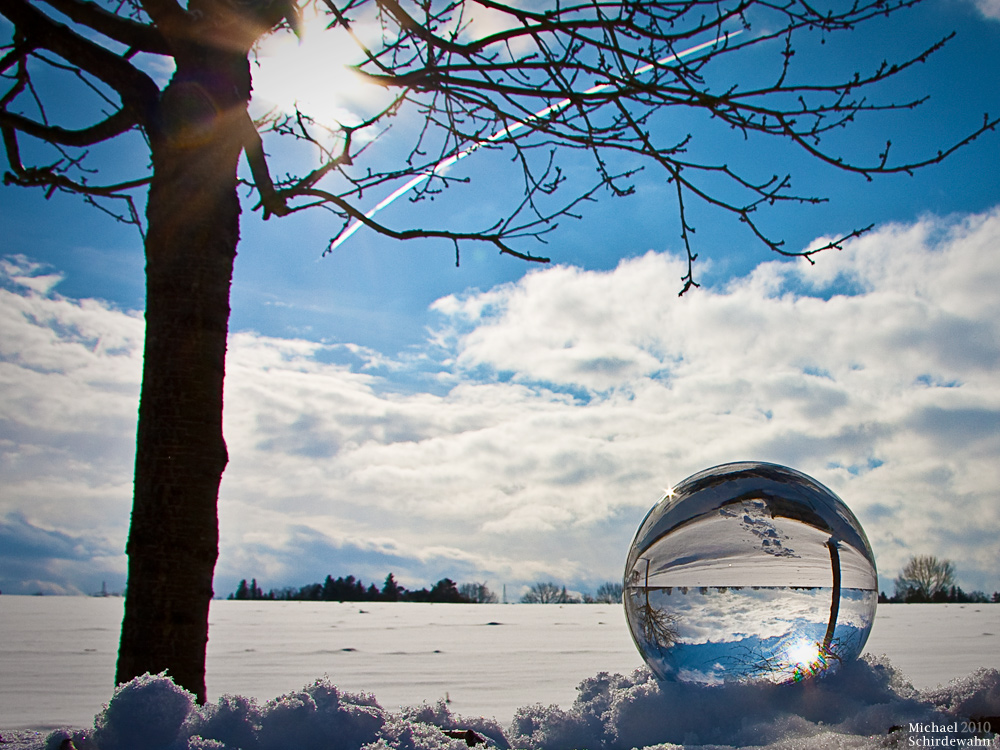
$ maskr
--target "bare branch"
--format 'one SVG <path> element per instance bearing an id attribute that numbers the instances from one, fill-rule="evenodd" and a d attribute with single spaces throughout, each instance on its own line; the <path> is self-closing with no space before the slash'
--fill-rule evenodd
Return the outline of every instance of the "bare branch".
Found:
<path id="1" fill-rule="evenodd" d="M 656 165 L 670 188 L 688 263 L 682 292 L 696 286 L 693 206 L 700 203 L 734 217 L 771 252 L 808 259 L 868 230 L 855 228 L 825 246 L 795 251 L 765 230 L 763 209 L 778 204 L 818 205 L 825 197 L 793 192 L 791 175 L 708 161 L 698 150 L 707 133 L 791 143 L 821 164 L 866 177 L 915 170 L 941 161 L 1000 125 L 1000 119 L 989 117 L 933 154 L 898 158 L 889 138 L 875 156 L 857 156 L 828 137 L 868 115 L 913 111 L 925 98 L 880 101 L 880 87 L 932 57 L 952 35 L 902 58 L 829 81 L 806 75 L 796 66 L 795 46 L 903 11 L 920 0 L 863 0 L 824 8 L 806 0 L 692 0 L 640 3 L 629 0 L 560 2 L 526 8 L 496 0 L 321 0 L 329 21 L 356 45 L 361 63 L 355 68 L 371 83 L 394 92 L 393 102 L 354 125 L 321 121 L 301 110 L 275 114 L 257 124 L 242 116 L 240 137 L 264 219 L 321 206 L 345 222 L 338 243 L 360 226 L 397 239 L 438 238 L 458 246 L 479 239 L 510 255 L 538 260 L 518 246 L 522 240 L 544 241 L 562 218 L 573 218 L 600 186 L 619 198 L 634 193 L 633 176 L 647 165 Z M 155 139 L 159 91 L 127 58 L 138 49 L 199 61 L 199 50 L 220 49 L 227 55 L 239 45 L 224 36 L 253 37 L 289 11 L 290 0 L 273 0 L 263 9 L 229 0 L 198 0 L 184 7 L 176 0 L 131 0 L 116 14 L 90 0 L 0 0 L 0 12 L 14 22 L 15 34 L 0 63 L 0 71 L 12 84 L 0 100 L 0 120 L 12 166 L 11 181 L 91 194 L 121 186 L 94 187 L 67 170 L 82 170 L 82 158 L 63 152 L 53 164 L 24 168 L 17 152 L 17 132 L 59 147 L 86 147 L 137 127 Z M 478 149 L 507 149 L 521 176 L 520 187 L 493 224 L 478 233 L 454 229 L 395 229 L 372 217 L 403 193 L 420 202 L 470 178 L 448 169 Z M 65 69 L 104 97 L 106 83 L 122 98 L 111 102 L 99 123 L 73 131 L 50 122 L 25 67 L 28 59 Z M 281 135 L 313 150 L 315 160 L 293 174 L 280 171 L 264 149 L 270 139 Z M 122 58 L 38 11 L 39 2 L 131 49 Z M 399 120 L 412 129 L 396 163 L 387 165 L 375 143 Z M 576 185 L 559 160 L 567 153 L 587 154 L 597 174 L 597 185 Z M 750 86 L 732 78 L 732 70 L 769 59 L 774 65 Z M 673 125 L 694 112 L 710 127 L 679 134 Z M 375 20 L 383 27 L 378 43 L 358 30 Z M 487 10 L 490 22 L 481 28 L 472 11 Z M 373 195 L 382 201 L 366 212 L 359 207 Z M 17 98 L 36 112 L 12 109 Z M 226 110 L 234 103 L 212 100 Z"/>
<path id="2" fill-rule="evenodd" d="M 361 222 L 366 226 L 385 236 L 400 240 L 422 239 L 446 239 L 454 242 L 465 241 L 472 241 L 490 244 L 496 247 L 501 253 L 527 261 L 542 263 L 550 263 L 549 258 L 518 251 L 510 247 L 505 243 L 503 234 L 495 232 L 460 232 L 445 230 L 430 230 L 420 229 L 394 230 L 375 221 L 340 197 L 321 190 L 311 189 L 305 193 L 319 198 L 324 202 L 332 203 L 345 214 Z M 324 256 L 333 250 L 328 247 Z M 336 237 L 329 242 L 331 246 Z"/>
<path id="3" fill-rule="evenodd" d="M 110 139 L 128 131 L 138 125 L 138 121 L 132 112 L 121 109 L 101 122 L 83 129 L 71 130 L 56 126 L 45 125 L 18 114 L 0 110 L 0 124 L 22 132 L 30 136 L 52 143 L 75 147 L 83 147 Z"/>
<path id="4" fill-rule="evenodd" d="M 192 36 L 191 29 L 191 20 L 187 12 L 174 0 L 136 0 L 142 9 L 152 20 L 154 24 L 165 37 L 183 38 Z"/>
<path id="5" fill-rule="evenodd" d="M 135 50 L 164 55 L 169 54 L 169 48 L 164 38 L 155 27 L 128 19 L 110 12 L 91 0 L 43 0 L 48 4 L 77 23 L 83 24 L 96 31 Z"/>
<path id="6" fill-rule="evenodd" d="M 108 85 L 117 92 L 138 121 L 148 126 L 151 118 L 151 111 L 155 106 L 159 92 L 154 82 L 143 72 L 133 66 L 126 60 L 47 17 L 26 0 L 0 0 L 0 13 L 12 22 L 27 41 L 37 48 L 51 51 Z"/>
<path id="7" fill-rule="evenodd" d="M 149 185 L 149 177 L 107 185 L 96 186 L 72 180 L 61 173 L 62 164 L 58 163 L 45 167 L 24 167 L 21 161 L 15 131 L 8 127 L 1 128 L 6 153 L 12 172 L 4 173 L 4 185 L 14 184 L 24 187 L 42 187 L 49 188 L 49 194 L 52 190 L 57 189 L 94 197 L 117 197 L 126 192 Z"/>

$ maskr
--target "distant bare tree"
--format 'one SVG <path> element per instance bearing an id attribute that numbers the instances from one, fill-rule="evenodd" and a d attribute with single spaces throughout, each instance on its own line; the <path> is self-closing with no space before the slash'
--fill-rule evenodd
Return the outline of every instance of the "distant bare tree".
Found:
<path id="1" fill-rule="evenodd" d="M 918 598 L 930 601 L 935 595 L 946 591 L 955 584 L 955 572 L 953 564 L 947 560 L 940 560 L 934 556 L 928 555 L 919 555 L 911 558 L 904 567 L 894 582 L 897 596 L 905 597 L 912 592 Z"/>
<path id="2" fill-rule="evenodd" d="M 594 597 L 594 601 L 600 603 L 621 603 L 623 596 L 623 584 L 619 582 L 606 582 L 599 586 Z"/>
<path id="3" fill-rule="evenodd" d="M 536 582 L 522 597 L 520 602 L 525 603 L 556 604 L 573 603 L 579 601 L 573 597 L 568 592 L 565 586 L 560 587 L 559 585 L 553 582 Z"/>
<path id="4" fill-rule="evenodd" d="M 488 588 L 485 582 L 482 583 L 472 582 L 470 583 L 463 583 L 459 588 L 459 592 L 463 598 L 472 603 L 498 603 L 498 596 Z"/>

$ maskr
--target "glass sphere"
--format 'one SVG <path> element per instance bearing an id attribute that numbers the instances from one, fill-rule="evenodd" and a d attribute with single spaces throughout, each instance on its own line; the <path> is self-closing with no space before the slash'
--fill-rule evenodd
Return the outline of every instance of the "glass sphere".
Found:
<path id="1" fill-rule="evenodd" d="M 757 462 L 724 464 L 695 474 L 670 491 L 650 510 L 638 529 L 628 555 L 624 579 L 624 607 L 631 635 L 648 666 L 659 679 L 705 684 L 732 682 L 789 683 L 824 673 L 859 655 L 869 635 L 877 606 L 877 574 L 870 545 L 858 520 L 833 492 L 805 474 L 783 466 Z"/>

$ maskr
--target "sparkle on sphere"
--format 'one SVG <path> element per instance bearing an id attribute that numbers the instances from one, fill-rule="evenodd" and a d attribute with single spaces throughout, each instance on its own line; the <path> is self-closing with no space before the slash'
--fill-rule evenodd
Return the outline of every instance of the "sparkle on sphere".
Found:
<path id="1" fill-rule="evenodd" d="M 792 682 L 822 674 L 859 655 L 872 627 L 877 603 L 877 574 L 870 545 L 857 519 L 835 493 L 807 475 L 786 467 L 758 462 L 724 464 L 698 473 L 671 488 L 644 518 L 629 550 L 624 579 L 624 606 L 631 634 L 646 663 L 660 679 L 709 684 L 728 682 Z"/>

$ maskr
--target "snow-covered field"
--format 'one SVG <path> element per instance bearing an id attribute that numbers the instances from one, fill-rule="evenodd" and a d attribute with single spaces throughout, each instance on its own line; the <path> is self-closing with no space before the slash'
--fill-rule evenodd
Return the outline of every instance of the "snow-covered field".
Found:
<path id="1" fill-rule="evenodd" d="M 261 709 L 251 723 L 266 728 L 265 714 L 322 704 L 317 696 L 268 701 L 299 690 L 325 675 L 342 691 L 372 693 L 377 704 L 362 709 L 396 716 L 371 737 L 381 749 L 418 750 L 438 745 L 401 727 L 400 707 L 447 702 L 413 725 L 457 723 L 499 733 L 497 743 L 549 750 L 599 746 L 614 748 L 673 743 L 788 747 L 912 745 L 913 733 L 887 735 L 892 726 L 914 721 L 1000 715 L 1000 672 L 972 673 L 979 668 L 1000 668 L 1000 605 L 881 605 L 865 654 L 887 656 L 887 662 L 863 662 L 815 685 L 713 689 L 658 685 L 635 671 L 642 663 L 628 635 L 621 607 L 606 605 L 437 605 L 214 601 L 208 657 L 209 701 L 230 693 L 255 699 Z M 121 599 L 1 596 L 0 601 L 0 735 L 6 740 L 16 728 L 36 731 L 23 746 L 45 747 L 45 734 L 57 727 L 91 728 L 111 693 L 122 605 Z M 197 739 L 185 748 L 236 748 L 215 740 Z M 592 680 L 578 693 L 579 683 L 602 672 L 624 675 L 618 680 Z M 945 737 L 930 725 L 916 734 L 922 737 Z M 308 742 L 299 737 L 287 750 L 308 750 Z M 153 684 L 150 694 L 169 697 L 162 684 Z M 934 691 L 957 677 L 965 683 Z M 106 732 L 101 750 L 116 745 Z M 77 736 L 77 747 L 83 750 L 88 738 Z M 535 704 L 562 708 L 521 708 Z"/>

